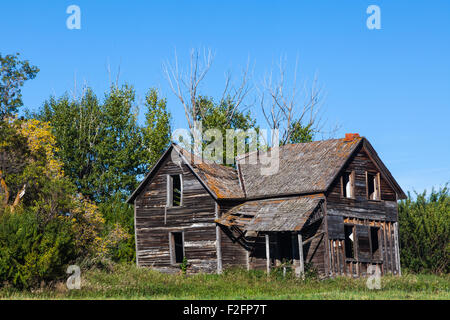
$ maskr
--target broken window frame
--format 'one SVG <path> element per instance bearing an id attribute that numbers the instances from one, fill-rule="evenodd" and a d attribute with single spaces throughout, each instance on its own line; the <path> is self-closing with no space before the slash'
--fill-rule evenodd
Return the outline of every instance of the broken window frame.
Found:
<path id="1" fill-rule="evenodd" d="M 381 201 L 381 196 L 380 177 L 380 173 L 378 172 L 374 172 L 366 171 L 366 195 L 368 200 L 377 201 Z M 371 184 L 373 184 L 373 193 L 371 194 L 369 189 Z M 372 194 L 374 195 L 372 199 Z"/>
<path id="2" fill-rule="evenodd" d="M 183 178 L 182 174 L 177 174 L 173 175 L 167 175 L 167 197 L 166 206 L 171 208 L 175 207 L 179 207 L 183 206 Z M 175 204 L 174 201 L 174 192 L 175 194 L 174 185 L 174 177 L 175 177 L 177 176 L 179 177 L 180 185 L 180 191 L 179 189 L 180 197 L 179 204 Z"/>
<path id="3" fill-rule="evenodd" d="M 382 251 L 380 239 L 381 232 L 381 228 L 377 226 L 370 226 L 369 231 L 370 246 L 371 258 L 374 261 L 378 261 L 382 260 L 382 254 L 381 249 Z M 376 229 L 377 250 L 375 253 L 373 249 L 374 247 L 374 245 L 373 240 L 374 240 L 372 236 L 373 236 L 372 230 L 374 230 Z"/>
<path id="4" fill-rule="evenodd" d="M 344 224 L 344 244 L 345 258 L 351 260 L 356 260 L 355 249 L 356 248 L 355 243 L 355 225 L 353 224 Z M 351 234 L 353 234 L 353 242 L 350 238 L 348 241 L 351 241 L 351 257 L 348 256 L 349 252 L 348 253 L 347 238 L 346 228 L 351 228 Z"/>
<path id="5" fill-rule="evenodd" d="M 340 178 L 341 184 L 341 197 L 344 198 L 351 199 L 355 199 L 355 176 L 354 171 L 345 171 L 341 176 L 341 180 Z M 350 185 L 350 189 L 349 187 L 350 194 L 347 194 L 346 184 L 345 186 L 344 184 L 345 178 L 348 174 L 348 182 Z"/>

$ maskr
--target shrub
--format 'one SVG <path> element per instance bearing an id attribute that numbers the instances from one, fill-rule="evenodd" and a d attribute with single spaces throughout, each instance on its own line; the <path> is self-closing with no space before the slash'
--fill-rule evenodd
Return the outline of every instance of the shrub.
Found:
<path id="1" fill-rule="evenodd" d="M 42 281 L 46 282 L 56 280 L 61 278 L 65 275 L 66 267 L 76 258 L 75 241 L 75 235 L 72 228 L 71 222 L 68 217 L 62 216 L 44 223 L 33 211 L 17 211 L 11 214 L 7 209 L 0 215 L 0 284 L 7 282 L 15 287 L 22 288 L 27 288 L 39 285 Z"/>
<path id="2" fill-rule="evenodd" d="M 134 224 L 134 214 L 133 207 L 124 202 L 119 196 L 116 196 L 111 198 L 108 202 L 100 203 L 99 206 L 99 210 L 104 218 L 105 220 L 105 229 L 103 233 L 104 237 L 110 239 L 115 238 L 114 245 L 109 246 L 109 254 L 113 262 L 135 262 L 135 247 Z"/>
<path id="3" fill-rule="evenodd" d="M 184 256 L 181 264 L 180 265 L 180 269 L 182 274 L 186 275 L 188 267 L 189 267 L 189 264 L 187 259 L 186 256 Z"/>
<path id="4" fill-rule="evenodd" d="M 449 239 L 450 225 L 450 206 L 449 191 L 447 185 L 438 191 L 432 190 L 428 197 L 426 191 L 420 194 L 416 193 L 416 200 L 412 199 L 409 193 L 408 198 L 399 202 L 399 234 L 401 253 L 401 260 L 402 266 L 414 272 L 449 273 L 450 243 Z"/>
<path id="5" fill-rule="evenodd" d="M 319 273 L 317 269 L 312 262 L 306 262 L 305 265 L 305 278 L 308 279 L 319 279 Z"/>

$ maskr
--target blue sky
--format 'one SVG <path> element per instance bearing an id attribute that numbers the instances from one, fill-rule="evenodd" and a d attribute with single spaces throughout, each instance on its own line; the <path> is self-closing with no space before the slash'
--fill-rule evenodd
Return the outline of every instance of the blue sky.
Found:
<path id="1" fill-rule="evenodd" d="M 347 132 L 357 132 L 367 137 L 405 191 L 414 189 L 418 191 L 450 181 L 449 151 L 450 131 L 448 127 L 450 115 L 450 0 L 423 1 L 264 1 L 260 0 L 222 1 L 89 1 L 85 0 L 23 1 L 17 0 L 3 3 L 0 10 L 0 52 L 4 54 L 18 52 L 41 69 L 36 79 L 28 82 L 23 89 L 24 103 L 29 110 L 36 110 L 51 94 L 59 96 L 73 88 L 75 75 L 79 84 L 85 81 L 101 97 L 108 87 L 107 64 L 115 74 L 120 66 L 120 80 L 134 85 L 138 96 L 142 98 L 150 87 L 157 87 L 168 100 L 169 107 L 174 115 L 174 127 L 186 127 L 181 107 L 169 89 L 161 68 L 162 61 L 173 58 L 175 48 L 180 58 L 187 57 L 190 48 L 211 48 L 215 53 L 214 63 L 202 89 L 203 93 L 214 96 L 220 92 L 224 82 L 223 73 L 232 69 L 237 75 L 250 58 L 253 68 L 253 80 L 259 82 L 281 55 L 285 55 L 292 68 L 298 56 L 301 79 L 310 80 L 316 72 L 326 93 L 325 114 L 329 124 L 338 123 L 342 126 L 336 136 L 343 136 Z M 373 3 L 381 8 L 381 30 L 369 30 L 366 26 L 366 9 Z M 81 30 L 66 29 L 67 8 L 71 3 L 81 7 Z M 264 125 L 259 109 L 255 107 L 252 111 Z"/>

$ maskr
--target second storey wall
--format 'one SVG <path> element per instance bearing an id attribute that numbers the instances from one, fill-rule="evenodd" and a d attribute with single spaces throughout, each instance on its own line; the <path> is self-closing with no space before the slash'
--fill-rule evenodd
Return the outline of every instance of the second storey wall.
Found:
<path id="1" fill-rule="evenodd" d="M 163 164 L 154 177 L 135 200 L 135 222 L 136 226 L 137 262 L 139 266 L 152 266 L 159 269 L 165 269 L 179 272 L 179 264 L 171 264 L 169 236 L 170 232 L 183 232 L 185 256 L 190 264 L 190 271 L 215 272 L 217 268 L 215 215 L 215 202 L 186 165 L 174 163 L 170 158 Z M 173 175 L 182 173 L 183 185 L 183 205 L 179 207 L 166 207 L 167 200 L 167 175 Z"/>
<path id="2" fill-rule="evenodd" d="M 355 194 L 354 199 L 346 198 L 341 195 L 341 180 L 339 176 L 333 183 L 327 195 L 327 215 L 335 215 L 366 219 L 374 219 L 392 221 L 397 221 L 397 203 L 395 193 L 383 177 L 380 177 L 381 201 L 367 199 L 366 182 L 366 172 L 377 172 L 376 166 L 370 159 L 367 153 L 361 148 L 343 171 L 354 172 L 355 179 L 354 188 Z"/>
<path id="3" fill-rule="evenodd" d="M 395 224 L 398 219 L 398 209 L 395 192 L 381 175 L 380 180 L 380 189 L 381 193 L 380 200 L 368 200 L 367 191 L 366 172 L 378 172 L 377 168 L 363 148 L 361 148 L 342 172 L 354 172 L 354 198 L 343 198 L 340 176 L 334 181 L 327 195 L 327 204 L 326 202 L 329 245 L 329 264 L 331 273 L 359 275 L 364 273 L 368 266 L 375 261 L 360 263 L 357 253 L 352 264 L 345 258 L 344 223 L 355 225 L 375 226 L 380 228 L 379 237 L 379 244 L 382 251 L 382 263 L 378 262 L 384 273 L 389 272 L 396 274 L 400 271 L 399 263 L 398 244 L 395 233 Z"/>

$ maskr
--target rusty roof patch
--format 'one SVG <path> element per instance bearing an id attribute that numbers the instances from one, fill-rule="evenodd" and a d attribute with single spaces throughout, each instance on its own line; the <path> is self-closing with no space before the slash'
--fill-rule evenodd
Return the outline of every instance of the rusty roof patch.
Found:
<path id="1" fill-rule="evenodd" d="M 237 171 L 233 168 L 217 164 L 211 161 L 205 160 L 193 155 L 193 154 L 177 145 L 174 145 L 177 151 L 181 153 L 187 160 L 189 164 L 195 173 L 208 187 L 216 196 L 219 199 L 240 199 L 245 197 L 244 193 L 240 185 Z"/>

